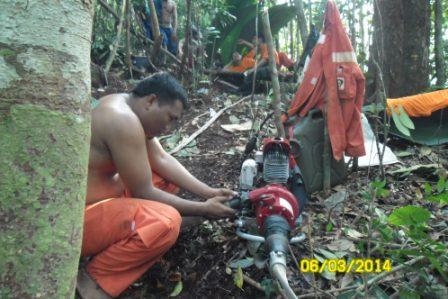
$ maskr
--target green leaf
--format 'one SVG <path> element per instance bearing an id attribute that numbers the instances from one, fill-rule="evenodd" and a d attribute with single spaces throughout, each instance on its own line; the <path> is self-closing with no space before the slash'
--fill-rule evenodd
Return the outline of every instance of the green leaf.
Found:
<path id="1" fill-rule="evenodd" d="M 405 225 L 405 226 L 425 223 L 429 219 L 431 215 L 429 211 L 423 208 L 415 206 L 406 206 L 398 209 L 395 209 L 392 213 L 388 218 L 389 223 L 399 226 L 400 225 Z"/>
<path id="2" fill-rule="evenodd" d="M 414 299 L 419 299 L 421 298 L 419 294 L 415 291 L 407 288 L 404 288 L 399 291 L 399 298 Z"/>
<path id="3" fill-rule="evenodd" d="M 374 210 L 377 215 L 379 219 L 382 224 L 386 224 L 387 222 L 387 217 L 381 209 L 377 208 L 374 209 Z"/>
<path id="4" fill-rule="evenodd" d="M 378 191 L 377 189 L 376 196 L 379 198 L 385 198 L 389 196 L 390 195 L 390 191 L 385 189 L 379 189 Z"/>
<path id="5" fill-rule="evenodd" d="M 243 268 L 239 267 L 238 268 L 234 276 L 234 282 L 237 287 L 241 289 L 242 289 L 244 281 L 242 269 Z"/>
<path id="6" fill-rule="evenodd" d="M 415 127 L 412 121 L 409 117 L 406 111 L 404 110 L 402 105 L 400 105 L 398 106 L 399 112 L 399 117 L 401 122 L 406 128 L 411 129 L 415 129 Z"/>
<path id="7" fill-rule="evenodd" d="M 235 261 L 231 261 L 233 262 L 229 263 L 229 267 L 235 269 L 240 268 L 245 269 L 243 268 L 247 268 L 253 265 L 254 263 L 254 259 L 251 257 L 243 259 L 242 259 Z"/>
<path id="8" fill-rule="evenodd" d="M 265 298 L 271 298 L 271 294 L 275 294 L 276 293 L 276 289 L 274 283 L 272 279 L 264 279 L 261 283 L 262 286 L 264 290 L 265 296 Z"/>
<path id="9" fill-rule="evenodd" d="M 378 229 L 382 236 L 385 241 L 391 241 L 393 238 L 393 232 L 389 227 L 385 226 L 379 228 Z"/>
<path id="10" fill-rule="evenodd" d="M 178 296 L 181 292 L 183 288 L 183 284 L 182 281 L 179 281 L 174 288 L 170 295 L 170 297 L 174 297 Z"/>
<path id="11" fill-rule="evenodd" d="M 333 225 L 330 221 L 326 226 L 326 230 L 327 232 L 331 232 L 333 229 Z"/>
<path id="12" fill-rule="evenodd" d="M 433 255 L 431 254 L 425 254 L 425 256 L 429 259 L 431 263 L 438 271 L 440 275 L 441 275 L 444 280 L 444 281 L 448 283 L 448 278 L 447 273 L 446 273 L 438 259 Z"/>
<path id="13" fill-rule="evenodd" d="M 432 189 L 431 185 L 427 182 L 426 182 L 424 187 L 425 193 L 426 197 L 427 196 L 431 195 L 432 191 Z"/>
<path id="14" fill-rule="evenodd" d="M 408 137 L 410 136 L 410 132 L 408 128 L 403 125 L 399 116 L 394 110 L 395 109 L 391 109 L 392 117 L 394 123 L 398 130 L 399 131 L 404 135 Z"/>
<path id="15" fill-rule="evenodd" d="M 380 189 L 384 188 L 386 185 L 386 180 L 382 180 L 384 181 L 375 181 L 371 183 L 371 187 L 373 188 Z"/>
<path id="16" fill-rule="evenodd" d="M 444 204 L 448 203 L 448 192 L 444 192 L 444 193 L 439 194 L 427 197 L 426 200 L 430 201 L 439 202 L 440 204 Z"/>
<path id="17" fill-rule="evenodd" d="M 8 49 L 4 48 L 6 49 L 1 49 L 0 52 L 0 56 L 7 57 L 16 55 L 15 54 L 15 52 L 9 49 Z"/>
<path id="18" fill-rule="evenodd" d="M 436 187 L 438 192 L 441 193 L 445 190 L 445 178 L 441 177 L 439 178 L 441 179 L 439 179 Z"/>
<path id="19" fill-rule="evenodd" d="M 371 288 L 371 292 L 370 294 L 374 297 L 372 298 L 387 299 L 390 297 L 383 291 L 383 289 L 378 286 L 373 286 L 375 287 Z"/>

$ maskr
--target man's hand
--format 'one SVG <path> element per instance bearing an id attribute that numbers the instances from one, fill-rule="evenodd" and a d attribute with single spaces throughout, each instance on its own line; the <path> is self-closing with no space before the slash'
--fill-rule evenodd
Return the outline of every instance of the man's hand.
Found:
<path id="1" fill-rule="evenodd" d="M 174 31 L 171 35 L 171 41 L 173 42 L 177 42 L 177 33 L 174 33 Z"/>
<path id="2" fill-rule="evenodd" d="M 223 196 L 232 198 L 233 197 L 237 195 L 238 195 L 238 193 L 229 189 L 223 188 L 214 188 L 213 187 L 212 192 L 210 197 Z"/>
<path id="3" fill-rule="evenodd" d="M 204 203 L 205 207 L 205 216 L 209 218 L 222 218 L 231 217 L 235 214 L 235 210 L 225 205 L 226 202 L 230 200 L 233 196 L 216 196 L 209 199 Z"/>

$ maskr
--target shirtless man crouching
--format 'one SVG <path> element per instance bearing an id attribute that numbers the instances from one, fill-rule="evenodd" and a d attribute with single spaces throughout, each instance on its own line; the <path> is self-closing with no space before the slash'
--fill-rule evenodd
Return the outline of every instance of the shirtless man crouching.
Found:
<path id="1" fill-rule="evenodd" d="M 81 269 L 78 275 L 77 291 L 84 298 L 105 298 L 116 297 L 151 267 L 175 242 L 178 237 L 182 216 L 204 216 L 210 218 L 231 217 L 235 212 L 223 203 L 234 195 L 233 190 L 213 188 L 195 178 L 173 157 L 164 151 L 156 137 L 169 131 L 180 118 L 187 105 L 186 93 L 178 82 L 168 73 L 157 73 L 143 80 L 128 94 L 112 94 L 101 99 L 100 103 L 92 112 L 91 145 L 90 150 L 82 256 L 91 258 L 87 265 Z M 183 199 L 174 195 L 178 190 L 178 186 L 208 200 L 204 201 L 192 201 Z"/>

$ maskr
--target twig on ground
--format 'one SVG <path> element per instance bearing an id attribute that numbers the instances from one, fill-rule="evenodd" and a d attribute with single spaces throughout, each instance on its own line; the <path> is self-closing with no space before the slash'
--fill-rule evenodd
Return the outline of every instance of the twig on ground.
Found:
<path id="1" fill-rule="evenodd" d="M 246 96 L 234 103 L 221 109 L 198 130 L 185 140 L 181 142 L 178 146 L 168 153 L 172 155 L 179 151 L 187 145 L 203 132 L 220 117 L 221 114 L 227 110 L 248 99 L 250 98 L 250 96 Z"/>
<path id="2" fill-rule="evenodd" d="M 243 272 L 243 278 L 244 282 L 263 292 L 264 292 L 264 289 L 262 285 L 245 274 Z"/>
<path id="3" fill-rule="evenodd" d="M 424 255 L 419 257 L 415 258 L 401 265 L 396 267 L 392 270 L 388 272 L 384 272 L 374 277 L 367 282 L 367 285 L 370 286 L 374 283 L 378 282 L 388 276 L 392 275 L 392 274 L 402 270 L 408 266 L 410 266 L 424 259 Z M 364 284 L 363 284 L 359 286 L 350 286 L 348 287 L 335 289 L 327 291 L 327 292 L 332 293 L 338 293 L 355 289 L 358 292 L 362 291 L 364 287 Z M 311 292 L 313 293 L 302 294 L 304 295 L 299 295 L 298 298 L 310 298 L 315 297 L 316 292 Z"/>
<path id="4" fill-rule="evenodd" d="M 380 274 L 367 281 L 367 286 L 369 286 L 392 274 L 397 272 L 420 261 L 426 258 L 424 256 L 420 256 L 415 258 L 396 267 L 391 270 L 392 271 L 387 272 L 383 272 Z M 355 290 L 360 291 L 364 288 L 364 285 L 361 285 Z"/>
<path id="5" fill-rule="evenodd" d="M 299 264 L 297 259 L 294 254 L 290 245 L 288 243 L 288 247 L 292 258 L 297 268 L 298 266 L 299 268 Z M 331 298 L 335 298 L 334 296 L 327 292 L 321 289 L 316 287 L 315 290 L 316 290 L 324 294 L 325 294 Z M 314 288 L 314 286 L 310 284 L 313 288 Z M 301 273 L 303 274 L 302 271 Z M 305 280 L 306 282 L 306 279 Z"/>

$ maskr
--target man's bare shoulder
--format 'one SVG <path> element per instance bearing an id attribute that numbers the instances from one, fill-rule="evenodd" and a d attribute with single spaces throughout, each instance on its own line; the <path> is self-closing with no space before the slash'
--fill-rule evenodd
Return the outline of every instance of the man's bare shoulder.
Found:
<path id="1" fill-rule="evenodd" d="M 97 133 L 105 139 L 113 138 L 115 136 L 123 137 L 126 136 L 139 136 L 144 137 L 144 132 L 140 121 L 137 116 L 126 102 L 128 95 L 126 94 L 111 94 L 100 99 L 100 103 L 92 112 L 92 133 Z"/>

